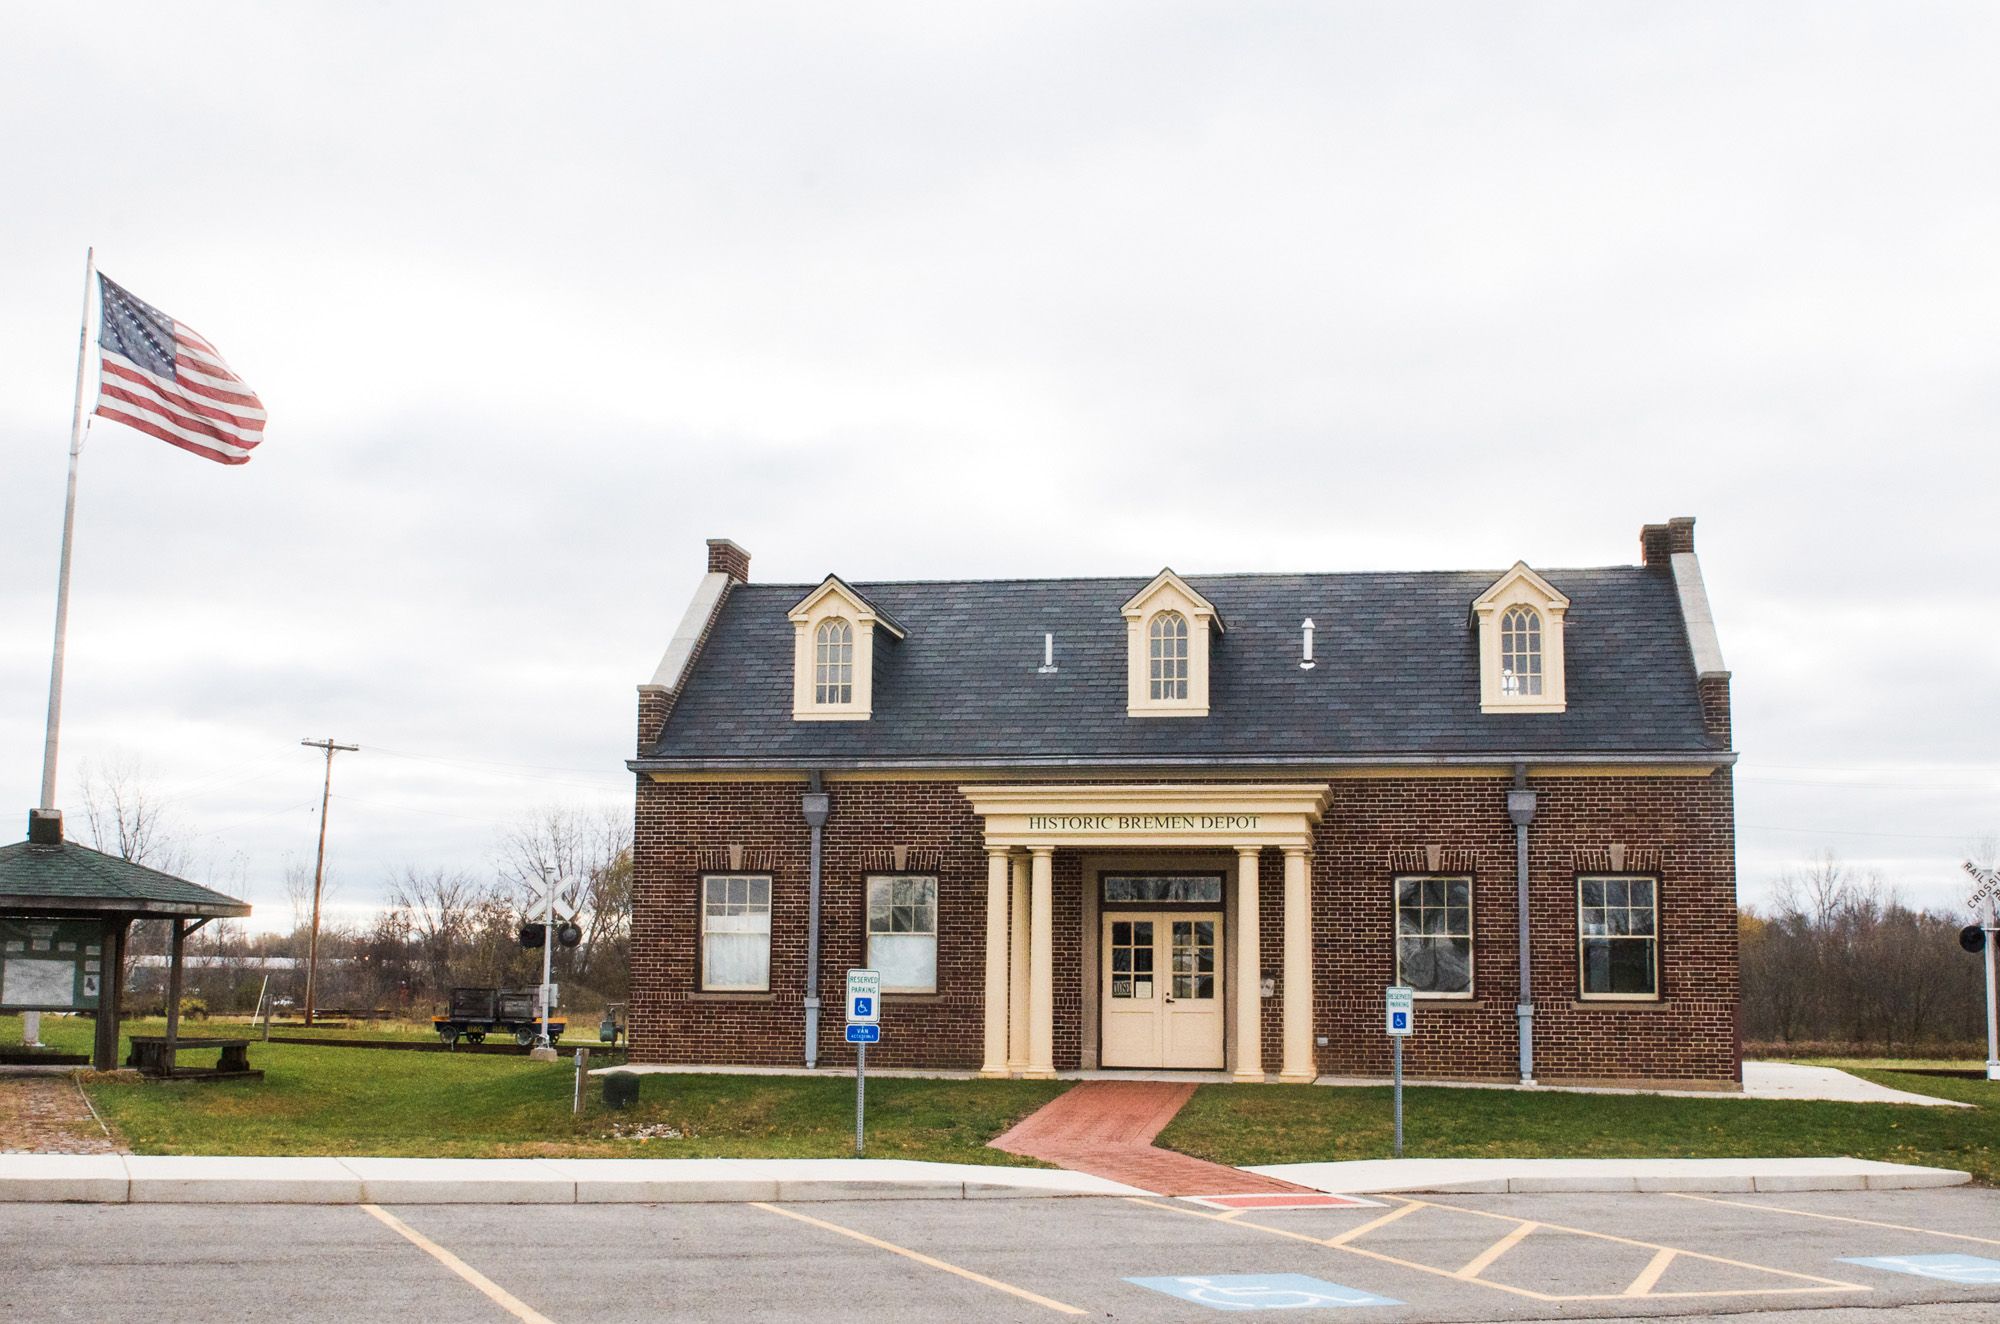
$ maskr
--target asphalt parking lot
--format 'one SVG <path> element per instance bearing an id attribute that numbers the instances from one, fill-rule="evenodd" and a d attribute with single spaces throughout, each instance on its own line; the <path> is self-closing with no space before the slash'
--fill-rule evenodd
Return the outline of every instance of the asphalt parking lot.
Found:
<path id="1" fill-rule="evenodd" d="M 1709 1196 L 1657 1194 L 1379 1197 L 1355 1208 L 1223 1211 L 1176 1199 L 887 1200 L 787 1205 L 375 1206 L 0 1205 L 0 1318 L 15 1320 L 422 1320 L 427 1324 L 605 1320 L 1045 1320 L 1074 1317 L 1178 1321 L 1267 1309 L 1430 1321 L 1743 1315 L 1842 1324 L 1849 1320 L 1986 1321 L 2000 1319 L 2000 1191 L 1952 1190 Z"/>

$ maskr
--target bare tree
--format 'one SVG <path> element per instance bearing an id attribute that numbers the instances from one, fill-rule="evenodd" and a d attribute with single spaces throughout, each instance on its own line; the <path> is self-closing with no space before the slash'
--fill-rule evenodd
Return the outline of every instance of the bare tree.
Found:
<path id="1" fill-rule="evenodd" d="M 285 865 L 282 877 L 286 895 L 292 914 L 294 935 L 304 931 L 310 926 L 314 905 L 314 877 L 312 867 L 302 860 L 293 859 Z M 340 888 L 334 871 L 329 867 L 325 872 L 320 889 L 323 929 L 326 924 L 325 908 Z"/>
<path id="2" fill-rule="evenodd" d="M 454 966 L 469 954 L 482 912 L 492 901 L 491 890 L 464 873 L 406 869 L 390 891 L 390 903 L 406 923 L 408 936 L 419 952 L 423 982 L 434 997 L 449 989 L 454 981 Z"/>
<path id="3" fill-rule="evenodd" d="M 190 855 L 156 791 L 151 788 L 149 770 L 136 758 L 122 754 L 109 760 L 87 759 L 82 768 L 81 792 L 84 805 L 84 824 L 93 848 L 129 861 L 176 874 L 186 869 Z"/>
<path id="4" fill-rule="evenodd" d="M 555 805 L 538 810 L 532 821 L 502 836 L 500 874 L 526 896 L 546 875 L 558 880 L 564 900 L 576 909 L 583 936 L 578 948 L 565 959 L 571 977 L 616 1000 L 624 996 L 625 960 L 630 930 L 632 870 L 630 814 L 620 810 Z"/>

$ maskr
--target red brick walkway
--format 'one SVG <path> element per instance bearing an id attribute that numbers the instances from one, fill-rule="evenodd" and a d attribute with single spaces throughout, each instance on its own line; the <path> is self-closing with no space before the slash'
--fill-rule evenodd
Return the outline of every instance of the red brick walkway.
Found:
<path id="1" fill-rule="evenodd" d="M 990 1143 L 995 1147 L 1166 1195 L 1206 1195 L 1299 1191 L 1302 1187 L 1163 1149 L 1150 1143 L 1194 1093 L 1196 1085 L 1146 1081 L 1087 1081 L 1070 1089 Z"/>

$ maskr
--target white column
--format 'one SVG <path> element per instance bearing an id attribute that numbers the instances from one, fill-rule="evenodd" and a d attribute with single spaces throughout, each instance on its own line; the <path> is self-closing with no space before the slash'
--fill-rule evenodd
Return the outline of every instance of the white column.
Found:
<path id="1" fill-rule="evenodd" d="M 1011 1073 L 1026 1071 L 1029 1061 L 1030 919 L 1030 862 L 1027 854 L 1015 854 L 1012 859 L 1012 897 L 1010 933 L 1009 1022 L 1007 1063 Z"/>
<path id="2" fill-rule="evenodd" d="M 1010 872 L 1007 849 L 989 846 L 986 916 L 983 1051 L 981 1075 L 990 1077 L 1007 1075 L 1009 945 L 1008 940 L 1008 908 L 1010 897 Z"/>
<path id="3" fill-rule="evenodd" d="M 1045 1079 L 1053 1077 L 1053 888 L 1052 863 L 1053 847 L 1036 847 L 1031 849 L 1029 1043 L 1028 1077 Z"/>
<path id="4" fill-rule="evenodd" d="M 1236 1000 L 1236 1066 L 1232 1077 L 1239 1082 L 1261 1082 L 1264 1078 L 1261 1062 L 1261 986 L 1262 978 L 1259 927 L 1259 848 L 1240 846 L 1237 891 L 1235 960 Z"/>
<path id="5" fill-rule="evenodd" d="M 1302 848 L 1284 849 L 1283 1056 L 1280 1079 L 1289 1083 L 1311 1083 L 1316 1077 L 1313 1047 L 1314 1002 L 1309 854 Z"/>

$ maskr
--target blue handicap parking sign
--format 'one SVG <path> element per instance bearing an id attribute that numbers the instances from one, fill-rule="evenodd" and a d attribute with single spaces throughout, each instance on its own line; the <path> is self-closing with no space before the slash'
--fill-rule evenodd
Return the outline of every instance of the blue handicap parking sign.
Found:
<path id="1" fill-rule="evenodd" d="M 1127 1278 L 1128 1282 L 1181 1299 L 1222 1311 L 1277 1310 L 1331 1307 L 1402 1305 L 1400 1301 L 1299 1274 L 1258 1274 Z"/>
<path id="2" fill-rule="evenodd" d="M 852 1014 L 857 1017 L 867 1017 L 872 1015 L 872 998 L 866 997 L 855 997 Z"/>
<path id="3" fill-rule="evenodd" d="M 1937 1280 L 1970 1285 L 2000 1286 L 2000 1260 L 1960 1254 L 1936 1254 L 1903 1256 L 1843 1258 L 1844 1262 Z"/>
<path id="4" fill-rule="evenodd" d="M 1399 1030 L 1407 1028 L 1409 1023 L 1408 1013 L 1399 1011 L 1392 1014 L 1392 1027 Z"/>
<path id="5" fill-rule="evenodd" d="M 876 1025 L 848 1025 L 845 1029 L 845 1042 L 860 1044 L 880 1042 L 880 1027 Z"/>

